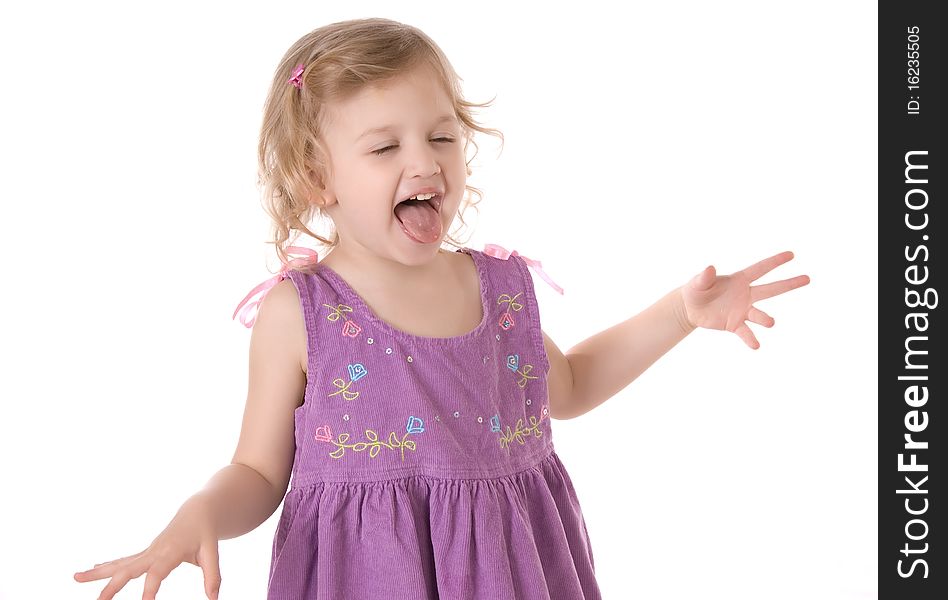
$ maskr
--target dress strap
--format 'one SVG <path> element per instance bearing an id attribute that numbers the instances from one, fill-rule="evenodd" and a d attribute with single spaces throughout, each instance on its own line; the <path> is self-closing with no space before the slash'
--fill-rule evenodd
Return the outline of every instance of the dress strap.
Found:
<path id="1" fill-rule="evenodd" d="M 499 245 L 489 243 L 485 245 L 484 253 L 494 257 L 506 260 L 511 256 L 518 256 L 522 258 L 527 265 L 531 268 L 545 281 L 555 290 L 562 295 L 564 292 L 563 288 L 553 282 L 553 281 L 542 269 L 541 261 L 537 260 L 531 259 L 519 253 L 516 250 L 510 251 Z"/>
<path id="2" fill-rule="evenodd" d="M 293 258 L 288 262 L 284 262 L 282 268 L 277 274 L 254 287 L 238 305 L 234 312 L 232 319 L 237 317 L 240 311 L 240 321 L 248 328 L 252 328 L 255 322 L 258 306 L 274 286 L 288 276 L 288 271 L 295 266 L 303 266 L 318 263 L 318 255 L 314 250 L 304 247 L 290 246 L 286 248 L 287 254 L 302 254 L 306 258 Z M 249 302 L 251 298 L 258 294 L 261 294 L 255 301 Z"/>
<path id="3" fill-rule="evenodd" d="M 287 254 L 294 254 L 303 255 L 303 258 L 293 258 L 288 262 L 284 262 L 283 266 L 277 274 L 254 287 L 238 305 L 233 314 L 232 319 L 236 318 L 240 312 L 240 321 L 248 328 L 252 328 L 255 322 L 258 307 L 272 287 L 287 277 L 287 273 L 293 266 L 303 266 L 317 263 L 319 259 L 317 253 L 312 249 L 296 246 L 290 246 L 286 248 Z M 486 243 L 483 253 L 506 261 L 511 256 L 518 256 L 558 293 L 564 294 L 563 288 L 558 285 L 543 271 L 541 261 L 529 258 L 521 254 L 517 250 L 510 251 L 497 244 Z M 260 294 L 256 300 L 250 301 L 256 294 Z"/>

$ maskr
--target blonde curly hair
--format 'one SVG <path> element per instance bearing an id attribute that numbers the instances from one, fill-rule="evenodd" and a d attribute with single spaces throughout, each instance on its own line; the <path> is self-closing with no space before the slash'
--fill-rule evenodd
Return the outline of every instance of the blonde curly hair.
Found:
<path id="1" fill-rule="evenodd" d="M 334 227 L 329 240 L 312 232 L 307 226 L 315 216 L 328 217 L 319 207 L 309 201 L 315 191 L 323 189 L 330 166 L 323 136 L 327 102 L 346 101 L 367 85 L 384 83 L 417 66 L 427 66 L 433 71 L 450 99 L 462 127 L 465 157 L 470 143 L 475 147 L 474 156 L 466 160 L 469 172 L 478 147 L 473 137 L 476 131 L 499 137 L 503 146 L 503 134 L 498 130 L 482 126 L 473 118 L 472 109 L 489 107 L 493 100 L 478 104 L 463 99 L 459 77 L 444 54 L 434 41 L 417 28 L 388 19 L 370 18 L 333 23 L 310 32 L 294 43 L 279 63 L 265 105 L 258 150 L 259 184 L 262 192 L 264 208 L 272 219 L 270 239 L 282 264 L 290 262 L 286 249 L 304 232 L 331 250 L 340 242 Z M 466 184 L 466 194 L 457 215 L 465 226 L 463 215 L 467 208 L 476 206 L 484 198 L 481 190 Z M 305 67 L 297 85 L 288 82 L 299 64 Z M 445 241 L 458 249 L 462 243 L 449 233 Z"/>

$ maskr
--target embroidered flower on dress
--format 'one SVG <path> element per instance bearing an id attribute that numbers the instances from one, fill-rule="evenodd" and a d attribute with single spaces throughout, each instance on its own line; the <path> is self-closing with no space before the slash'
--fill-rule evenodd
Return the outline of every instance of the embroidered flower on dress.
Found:
<path id="1" fill-rule="evenodd" d="M 510 314 L 505 312 L 501 317 L 498 323 L 502 329 L 507 330 L 511 329 L 515 324 L 514 320 Z"/>
<path id="2" fill-rule="evenodd" d="M 368 372 L 362 363 L 348 364 L 349 383 L 341 378 L 333 379 L 333 385 L 340 389 L 327 395 L 330 397 L 341 393 L 344 399 L 348 401 L 354 400 L 358 398 L 360 393 L 359 391 L 350 391 L 349 389 L 353 383 L 366 376 Z"/>
<path id="3" fill-rule="evenodd" d="M 317 441 L 328 442 L 338 447 L 328 454 L 336 460 L 343 457 L 347 449 L 356 452 L 362 452 L 368 449 L 370 459 L 374 459 L 380 452 L 383 447 L 392 450 L 400 450 L 402 462 L 404 459 L 405 449 L 416 451 L 416 442 L 407 438 L 411 435 L 424 432 L 423 421 L 417 417 L 411 416 L 408 421 L 405 434 L 399 439 L 395 432 L 391 432 L 387 441 L 382 441 L 375 430 L 366 429 L 363 434 L 368 441 L 348 444 L 350 433 L 340 433 L 335 441 L 331 439 L 331 433 L 328 425 L 318 428 L 316 437 Z"/>
<path id="4" fill-rule="evenodd" d="M 314 438 L 318 441 L 322 441 L 329 442 L 332 438 L 332 433 L 329 425 L 324 425 L 316 428 Z"/>
<path id="5" fill-rule="evenodd" d="M 366 369 L 363 364 L 359 363 L 349 364 L 347 368 L 350 378 L 353 382 L 358 380 L 364 377 L 368 373 Z"/>
<path id="6" fill-rule="evenodd" d="M 409 433 L 419 433 L 424 432 L 424 425 L 423 420 L 419 418 L 414 416 L 410 416 L 405 430 Z"/>
<path id="7" fill-rule="evenodd" d="M 363 329 L 353 321 L 347 319 L 343 325 L 343 335 L 349 337 L 357 337 L 362 330 Z"/>
<path id="8" fill-rule="evenodd" d="M 499 298 L 497 303 L 502 304 L 506 303 L 508 305 L 508 309 L 501 316 L 498 323 L 502 329 L 509 330 L 513 328 L 515 324 L 515 321 L 509 311 L 520 311 L 524 306 L 520 303 L 516 302 L 516 298 L 517 298 L 524 293 L 521 292 L 512 297 L 508 294 L 502 294 Z"/>
<path id="9" fill-rule="evenodd" d="M 356 337 L 363 329 L 355 322 L 343 315 L 344 312 L 353 312 L 353 307 L 340 303 L 334 307 L 325 303 L 321 306 L 327 307 L 330 311 L 326 318 L 333 323 L 341 318 L 343 319 L 342 334 L 347 337 Z"/>
<path id="10" fill-rule="evenodd" d="M 524 365 L 520 370 L 520 359 L 519 354 L 513 354 L 507 356 L 506 364 L 509 369 L 517 373 L 522 377 L 517 381 L 519 388 L 525 388 L 528 379 L 538 379 L 538 376 L 530 376 L 529 374 L 532 370 L 533 366 L 529 364 Z"/>

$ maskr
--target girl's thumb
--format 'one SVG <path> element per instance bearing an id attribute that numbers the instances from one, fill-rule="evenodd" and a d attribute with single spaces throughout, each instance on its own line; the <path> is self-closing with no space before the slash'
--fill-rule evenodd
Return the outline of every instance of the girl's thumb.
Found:
<path id="1" fill-rule="evenodd" d="M 209 600 L 218 600 L 218 596 L 219 592 L 220 582 L 219 581 L 215 584 L 205 583 L 205 589 L 206 593 Z"/>
<path id="2" fill-rule="evenodd" d="M 221 577 L 219 563 L 219 558 L 217 540 L 213 540 L 205 544 L 201 549 L 200 565 L 203 570 L 206 594 L 209 600 L 217 600 L 221 582 Z"/>
<path id="3" fill-rule="evenodd" d="M 205 588 L 206 594 L 209 600 L 218 600 L 218 596 L 221 582 L 220 576 L 218 574 L 215 580 L 214 576 L 209 578 L 205 575 Z"/>
<path id="4" fill-rule="evenodd" d="M 693 278 L 691 284 L 694 289 L 698 291 L 702 291 L 710 289 L 716 277 L 716 271 L 712 264 L 709 266 Z"/>

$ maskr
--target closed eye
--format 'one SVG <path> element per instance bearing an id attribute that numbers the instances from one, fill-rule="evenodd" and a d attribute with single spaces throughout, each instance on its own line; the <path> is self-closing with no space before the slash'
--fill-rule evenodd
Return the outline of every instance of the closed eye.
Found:
<path id="1" fill-rule="evenodd" d="M 396 145 L 391 145 L 371 152 L 374 154 L 380 156 L 384 154 L 393 149 L 399 147 Z M 451 138 L 435 138 L 433 141 L 441 143 L 453 143 L 455 140 Z"/>

